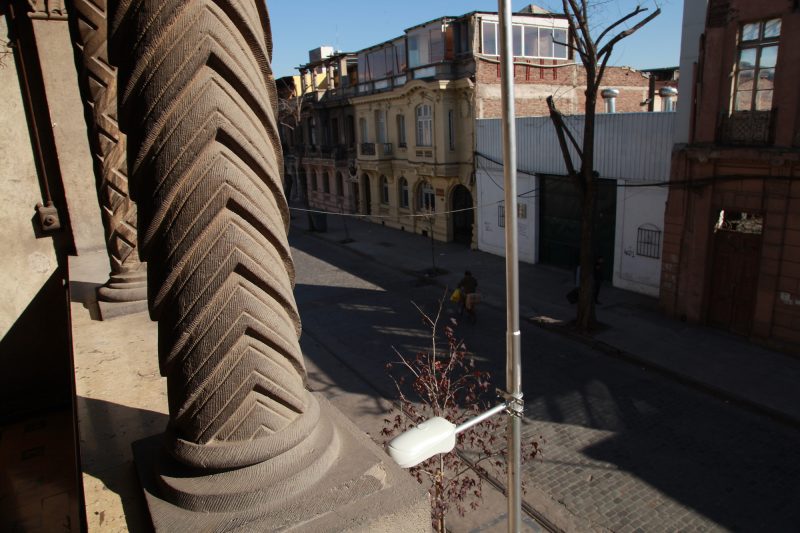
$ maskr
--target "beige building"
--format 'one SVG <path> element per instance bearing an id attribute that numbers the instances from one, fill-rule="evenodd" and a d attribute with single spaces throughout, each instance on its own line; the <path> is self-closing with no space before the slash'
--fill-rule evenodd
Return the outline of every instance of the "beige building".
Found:
<path id="1" fill-rule="evenodd" d="M 357 160 L 359 199 L 359 211 L 374 221 L 396 228 L 434 236 L 438 240 L 472 242 L 472 211 L 472 151 L 474 144 L 474 121 L 472 106 L 474 84 L 467 78 L 452 80 L 414 80 L 392 91 L 353 98 L 358 126 L 359 147 Z M 429 216 L 453 211 L 465 208 L 464 217 L 452 212 L 450 216 Z"/>
<path id="2" fill-rule="evenodd" d="M 475 191 L 475 119 L 499 117 L 501 110 L 498 15 L 492 12 L 473 12 L 457 17 L 443 17 L 406 29 L 404 35 L 351 54 L 336 53 L 326 46 L 311 52 L 311 61 L 300 68 L 301 77 L 314 85 L 303 124 L 302 140 L 286 157 L 296 167 L 290 170 L 306 188 L 309 207 L 327 212 L 359 214 L 376 223 L 449 241 L 477 246 Z M 558 108 L 566 114 L 582 113 L 585 75 L 568 48 L 567 19 L 531 6 L 512 16 L 517 116 L 547 115 L 546 96 L 556 95 Z M 627 67 L 608 67 L 605 78 L 616 96 L 616 111 L 647 111 L 649 77 Z M 598 113 L 606 110 L 604 102 L 598 102 Z"/>

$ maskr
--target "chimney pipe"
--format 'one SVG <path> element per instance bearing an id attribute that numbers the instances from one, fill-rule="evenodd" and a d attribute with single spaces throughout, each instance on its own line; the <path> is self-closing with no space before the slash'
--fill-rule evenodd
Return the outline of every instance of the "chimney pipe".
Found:
<path id="1" fill-rule="evenodd" d="M 659 91 L 659 95 L 662 99 L 662 111 L 667 112 L 672 112 L 676 110 L 676 99 L 678 92 L 676 88 L 672 87 L 664 86 Z"/>
<path id="2" fill-rule="evenodd" d="M 619 90 L 610 88 L 608 89 L 604 89 L 601 94 L 602 98 L 605 100 L 607 113 L 616 113 L 616 99 L 619 94 Z"/>

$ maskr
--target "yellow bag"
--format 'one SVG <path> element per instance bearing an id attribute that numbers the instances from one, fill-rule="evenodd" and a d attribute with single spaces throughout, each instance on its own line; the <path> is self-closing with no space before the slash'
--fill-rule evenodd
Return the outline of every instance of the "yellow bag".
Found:
<path id="1" fill-rule="evenodd" d="M 459 303 L 461 300 L 462 296 L 461 292 L 459 288 L 456 288 L 453 292 L 450 298 L 451 302 L 455 303 Z"/>

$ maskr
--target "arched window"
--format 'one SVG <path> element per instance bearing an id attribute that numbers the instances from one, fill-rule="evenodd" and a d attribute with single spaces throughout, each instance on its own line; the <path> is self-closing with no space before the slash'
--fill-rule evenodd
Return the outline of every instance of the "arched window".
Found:
<path id="1" fill-rule="evenodd" d="M 326 193 L 330 193 L 330 175 L 327 171 L 322 174 L 323 180 L 323 192 Z"/>
<path id="2" fill-rule="evenodd" d="M 341 173 L 342 172 L 337 172 L 336 177 L 336 194 L 339 196 L 343 196 L 344 190 L 343 181 L 343 177 Z"/>
<path id="3" fill-rule="evenodd" d="M 387 177 L 382 175 L 380 178 L 381 204 L 389 204 L 389 187 Z"/>
<path id="4" fill-rule="evenodd" d="M 318 176 L 316 172 L 312 171 L 309 175 L 310 176 L 311 188 L 312 191 L 317 191 L 318 189 Z"/>
<path id="5" fill-rule="evenodd" d="M 403 177 L 401 177 L 398 182 L 399 202 L 400 207 L 407 209 L 409 208 L 409 188 L 408 181 Z"/>
<path id="6" fill-rule="evenodd" d="M 418 207 L 420 210 L 431 211 L 435 211 L 435 195 L 434 190 L 430 183 L 426 181 L 423 181 L 418 188 Z"/>
<path id="7" fill-rule="evenodd" d="M 416 108 L 416 146 L 432 146 L 432 109 L 430 105 L 426 104 L 422 104 Z"/>

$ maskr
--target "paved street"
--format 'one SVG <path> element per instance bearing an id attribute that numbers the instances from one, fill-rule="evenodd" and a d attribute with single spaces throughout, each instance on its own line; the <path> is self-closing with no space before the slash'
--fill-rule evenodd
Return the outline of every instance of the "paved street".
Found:
<path id="1" fill-rule="evenodd" d="M 800 432 L 790 426 L 671 379 L 656 371 L 610 356 L 592 346 L 525 321 L 522 328 L 524 387 L 526 398 L 525 436 L 544 439 L 544 456 L 526 465 L 527 503 L 565 530 L 662 531 L 795 531 L 800 523 L 800 458 L 796 453 Z M 397 263 L 377 262 L 353 244 L 343 245 L 303 231 L 301 221 L 295 221 L 290 237 L 297 270 L 296 296 L 303 321 L 303 347 L 308 360 L 311 386 L 328 394 L 337 406 L 375 438 L 393 393 L 383 365 L 392 359 L 392 346 L 402 353 L 413 353 L 430 342 L 412 301 L 432 313 L 445 292 L 440 285 L 423 283 L 407 263 L 411 250 L 396 248 L 390 239 L 382 243 L 388 254 L 397 252 Z M 504 385 L 505 312 L 490 300 L 480 308 L 477 325 L 459 324 L 457 331 L 475 357 L 494 376 L 496 386 Z M 503 497 L 496 497 L 476 522 L 450 522 L 457 531 L 504 514 Z M 417 239 L 421 250 L 429 241 L 403 234 L 404 239 Z M 444 309 L 447 320 L 457 311 L 449 305 Z M 477 263 L 485 253 L 469 252 Z"/>

